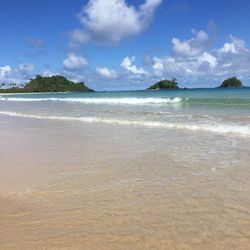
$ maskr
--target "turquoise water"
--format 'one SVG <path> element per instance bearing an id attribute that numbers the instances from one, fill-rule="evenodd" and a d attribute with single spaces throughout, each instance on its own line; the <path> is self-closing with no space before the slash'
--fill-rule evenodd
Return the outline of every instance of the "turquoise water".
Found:
<path id="1" fill-rule="evenodd" d="M 135 242 L 153 249 L 167 248 L 208 249 L 248 249 L 250 236 L 250 181 L 250 88 L 246 89 L 207 89 L 164 91 L 107 92 L 93 93 L 60 93 L 5 95 L 0 95 L 0 199 L 1 209 L 6 213 L 0 223 L 0 234 L 12 235 L 2 242 L 13 242 L 19 246 L 27 242 L 35 248 L 54 246 L 71 245 L 79 241 L 79 250 L 84 242 L 97 242 L 97 248 L 102 244 L 109 250 L 111 244 L 106 245 L 102 237 L 107 237 L 112 242 Z M 161 239 L 169 240 L 170 245 L 166 245 Z M 16 234 L 20 239 L 11 240 Z M 88 243 L 86 249 L 92 249 Z M 137 248 L 129 245 L 128 249 Z M 149 239 L 150 245 L 145 240 Z"/>
<path id="2" fill-rule="evenodd" d="M 61 120 L 65 121 L 89 123 L 102 123 L 118 125 L 131 126 L 150 128 L 173 129 L 184 130 L 192 133 L 203 132 L 226 134 L 232 134 L 238 136 L 250 136 L 250 88 L 243 88 L 241 89 L 202 89 L 180 90 L 158 91 L 135 91 L 113 92 L 77 93 L 57 93 L 2 95 L 0 97 L 0 115 L 16 116 L 39 119 Z"/>

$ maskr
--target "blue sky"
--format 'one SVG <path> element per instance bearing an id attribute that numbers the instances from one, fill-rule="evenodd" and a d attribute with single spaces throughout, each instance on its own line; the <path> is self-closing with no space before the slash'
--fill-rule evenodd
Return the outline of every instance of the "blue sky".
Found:
<path id="1" fill-rule="evenodd" d="M 0 27 L 1 33 L 0 56 L 0 82 L 25 82 L 36 74 L 47 75 L 61 74 L 74 81 L 85 81 L 87 85 L 99 90 L 142 89 L 160 79 L 176 77 L 181 86 L 194 87 L 212 87 L 218 85 L 224 78 L 235 75 L 241 79 L 246 85 L 250 85 L 250 0 L 229 1 L 223 0 L 218 1 L 212 0 L 140 0 L 136 1 L 128 0 L 59 0 L 7 0 L 2 0 L 0 6 Z"/>

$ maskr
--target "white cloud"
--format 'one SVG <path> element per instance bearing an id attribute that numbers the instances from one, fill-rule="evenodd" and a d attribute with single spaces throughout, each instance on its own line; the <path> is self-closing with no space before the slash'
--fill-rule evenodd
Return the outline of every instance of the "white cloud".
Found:
<path id="1" fill-rule="evenodd" d="M 20 65 L 14 68 L 8 65 L 0 67 L 0 83 L 22 83 L 27 81 L 32 77 L 33 73 L 32 74 L 34 67 L 32 64 L 20 64 Z"/>
<path id="2" fill-rule="evenodd" d="M 162 77 L 164 72 L 164 65 L 160 59 L 159 61 L 157 57 L 156 56 L 153 60 L 153 65 L 154 75 L 159 76 L 157 77 Z"/>
<path id="3" fill-rule="evenodd" d="M 79 56 L 73 53 L 69 53 L 67 58 L 63 61 L 63 66 L 65 70 L 72 71 L 84 69 L 88 64 L 88 63 L 87 59 L 81 56 Z"/>
<path id="4" fill-rule="evenodd" d="M 135 62 L 135 57 L 130 57 L 132 58 L 126 57 L 125 57 L 122 62 L 121 64 L 121 68 L 122 67 L 126 70 L 133 73 L 134 74 L 147 74 L 147 73 L 143 68 L 139 67 L 138 67 L 135 65 L 133 65 L 134 60 Z"/>
<path id="5" fill-rule="evenodd" d="M 12 72 L 12 68 L 8 65 L 6 66 L 4 66 L 0 67 L 0 81 L 1 83 L 7 80 L 10 76 Z"/>
<path id="6" fill-rule="evenodd" d="M 167 78 L 175 77 L 180 78 L 185 78 L 187 79 L 200 77 L 205 76 L 211 72 L 212 72 L 212 69 L 216 67 L 217 63 L 217 59 L 205 51 L 201 56 L 194 57 L 190 58 L 184 57 L 186 58 L 181 58 L 168 56 L 163 58 L 154 57 L 153 59 L 154 63 L 152 67 L 153 67 L 153 72 L 155 76 L 161 77 L 163 76 Z M 159 68 L 157 68 L 156 65 L 163 65 Z"/>
<path id="7" fill-rule="evenodd" d="M 81 11 L 78 15 L 78 18 L 83 26 L 83 28 L 74 30 L 71 34 L 71 40 L 76 43 L 85 43 L 91 41 L 104 44 L 114 44 L 118 43 L 123 39 L 138 34 L 144 30 L 152 19 L 155 9 L 159 6 L 162 0 L 146 0 L 144 4 L 140 5 L 137 9 L 135 6 L 127 4 L 126 0 L 89 0 L 89 2 L 83 7 Z"/>
<path id="8" fill-rule="evenodd" d="M 244 41 L 233 36 L 230 36 L 230 41 L 229 43 L 225 43 L 223 47 L 220 49 L 219 50 L 220 53 L 227 53 L 238 54 L 242 51 L 244 51 L 246 50 L 245 46 L 245 42 Z"/>
<path id="9" fill-rule="evenodd" d="M 63 70 L 58 73 L 57 74 L 57 75 L 61 75 L 74 82 L 86 82 L 88 80 L 89 76 L 89 72 L 87 71 L 84 72 L 84 73 L 80 71 L 75 71 Z"/>
<path id="10" fill-rule="evenodd" d="M 217 64 L 217 58 L 207 52 L 204 52 L 199 58 L 198 56 L 198 60 L 200 63 L 207 62 L 211 67 L 215 67 Z"/>
<path id="11" fill-rule="evenodd" d="M 110 69 L 106 67 L 96 67 L 96 72 L 101 76 L 105 78 L 115 78 L 119 75 L 117 73 L 114 69 Z"/>
<path id="12" fill-rule="evenodd" d="M 33 70 L 34 69 L 34 65 L 32 64 L 20 64 L 18 68 L 20 73 L 25 75 L 26 74 L 30 74 Z"/>
<path id="13" fill-rule="evenodd" d="M 173 38 L 172 41 L 173 48 L 172 49 L 175 56 L 185 57 L 196 56 L 201 54 L 209 47 L 211 40 L 209 36 L 206 32 L 201 30 L 202 31 L 197 32 L 194 30 L 192 30 L 192 33 L 195 33 L 195 37 L 185 41 L 182 41 L 177 38 Z"/>
<path id="14" fill-rule="evenodd" d="M 153 66 L 153 69 L 158 71 L 162 71 L 164 68 L 163 64 L 160 62 L 155 62 Z"/>
<path id="15" fill-rule="evenodd" d="M 193 81 L 199 81 L 199 83 L 209 78 L 211 81 L 215 81 L 212 79 L 221 79 L 235 75 L 240 77 L 243 79 L 250 79 L 250 50 L 246 46 L 245 42 L 241 39 L 231 36 L 229 42 L 224 43 L 223 48 L 214 49 L 210 49 L 201 43 L 202 40 L 206 43 L 209 39 L 199 39 L 198 43 L 193 42 L 198 36 L 196 38 L 192 38 L 186 41 L 183 41 L 179 47 L 178 53 L 173 53 L 173 56 L 159 57 L 153 57 L 151 65 L 153 74 L 157 77 L 165 77 L 167 78 L 176 77 L 181 80 Z M 176 51 L 176 43 L 172 46 Z M 207 35 L 202 35 L 203 37 L 207 37 Z"/>
<path id="16" fill-rule="evenodd" d="M 60 73 L 58 72 L 53 71 L 49 69 L 46 69 L 42 74 L 42 76 L 46 77 L 50 77 L 58 75 L 60 75 Z"/>

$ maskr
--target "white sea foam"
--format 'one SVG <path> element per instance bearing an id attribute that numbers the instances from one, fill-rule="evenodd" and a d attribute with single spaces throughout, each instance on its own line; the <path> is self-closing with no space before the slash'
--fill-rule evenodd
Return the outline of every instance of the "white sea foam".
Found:
<path id="1" fill-rule="evenodd" d="M 138 98 L 134 97 L 126 98 L 93 98 L 53 98 L 55 97 L 49 98 L 27 98 L 9 97 L 5 97 L 1 96 L 0 99 L 2 101 L 24 102 L 38 102 L 47 101 L 76 103 L 91 104 L 95 104 L 122 105 L 137 105 L 158 104 L 176 104 L 182 102 L 182 98 L 178 97 L 174 98 Z"/>
<path id="2" fill-rule="evenodd" d="M 29 114 L 25 114 L 21 113 L 6 111 L 0 111 L 0 115 L 3 115 L 15 117 L 20 117 L 38 119 L 50 120 L 67 121 L 76 121 L 88 123 L 96 123 L 115 124 L 124 125 L 131 126 L 129 125 L 136 126 L 141 126 L 151 128 L 160 128 L 173 129 L 188 130 L 195 131 L 212 132 L 222 134 L 233 134 L 243 136 L 250 136 L 250 126 L 246 126 L 233 124 L 197 124 L 197 125 L 185 123 L 173 123 L 153 121 L 128 120 L 120 119 L 110 119 L 95 117 L 77 117 L 55 116 L 45 116 Z"/>
<path id="3" fill-rule="evenodd" d="M 54 98 L 24 98 L 8 97 L 0 97 L 0 101 L 5 101 L 20 102 L 35 102 L 50 101 L 57 101 L 53 99 L 56 99 Z"/>

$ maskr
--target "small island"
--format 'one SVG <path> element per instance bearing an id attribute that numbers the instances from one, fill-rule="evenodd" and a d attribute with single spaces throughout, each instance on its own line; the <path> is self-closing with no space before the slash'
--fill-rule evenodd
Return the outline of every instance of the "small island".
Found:
<path id="1" fill-rule="evenodd" d="M 7 89 L 0 89 L 0 93 L 23 93 L 44 92 L 92 92 L 95 91 L 91 89 L 86 86 L 83 82 L 77 83 L 70 81 L 64 77 L 59 75 L 48 77 L 43 77 L 39 75 L 38 74 L 35 78 L 30 80 L 23 88 L 15 87 Z"/>
<path id="2" fill-rule="evenodd" d="M 148 88 L 146 89 L 149 90 L 164 90 L 179 89 L 178 84 L 179 83 L 177 83 L 175 78 L 171 79 L 173 80 L 166 80 L 168 79 L 162 80 L 156 83 Z"/>
<path id="3" fill-rule="evenodd" d="M 239 88 L 243 87 L 243 85 L 241 81 L 235 77 L 231 77 L 233 78 L 229 78 L 223 81 L 223 83 L 218 87 L 221 88 Z"/>

